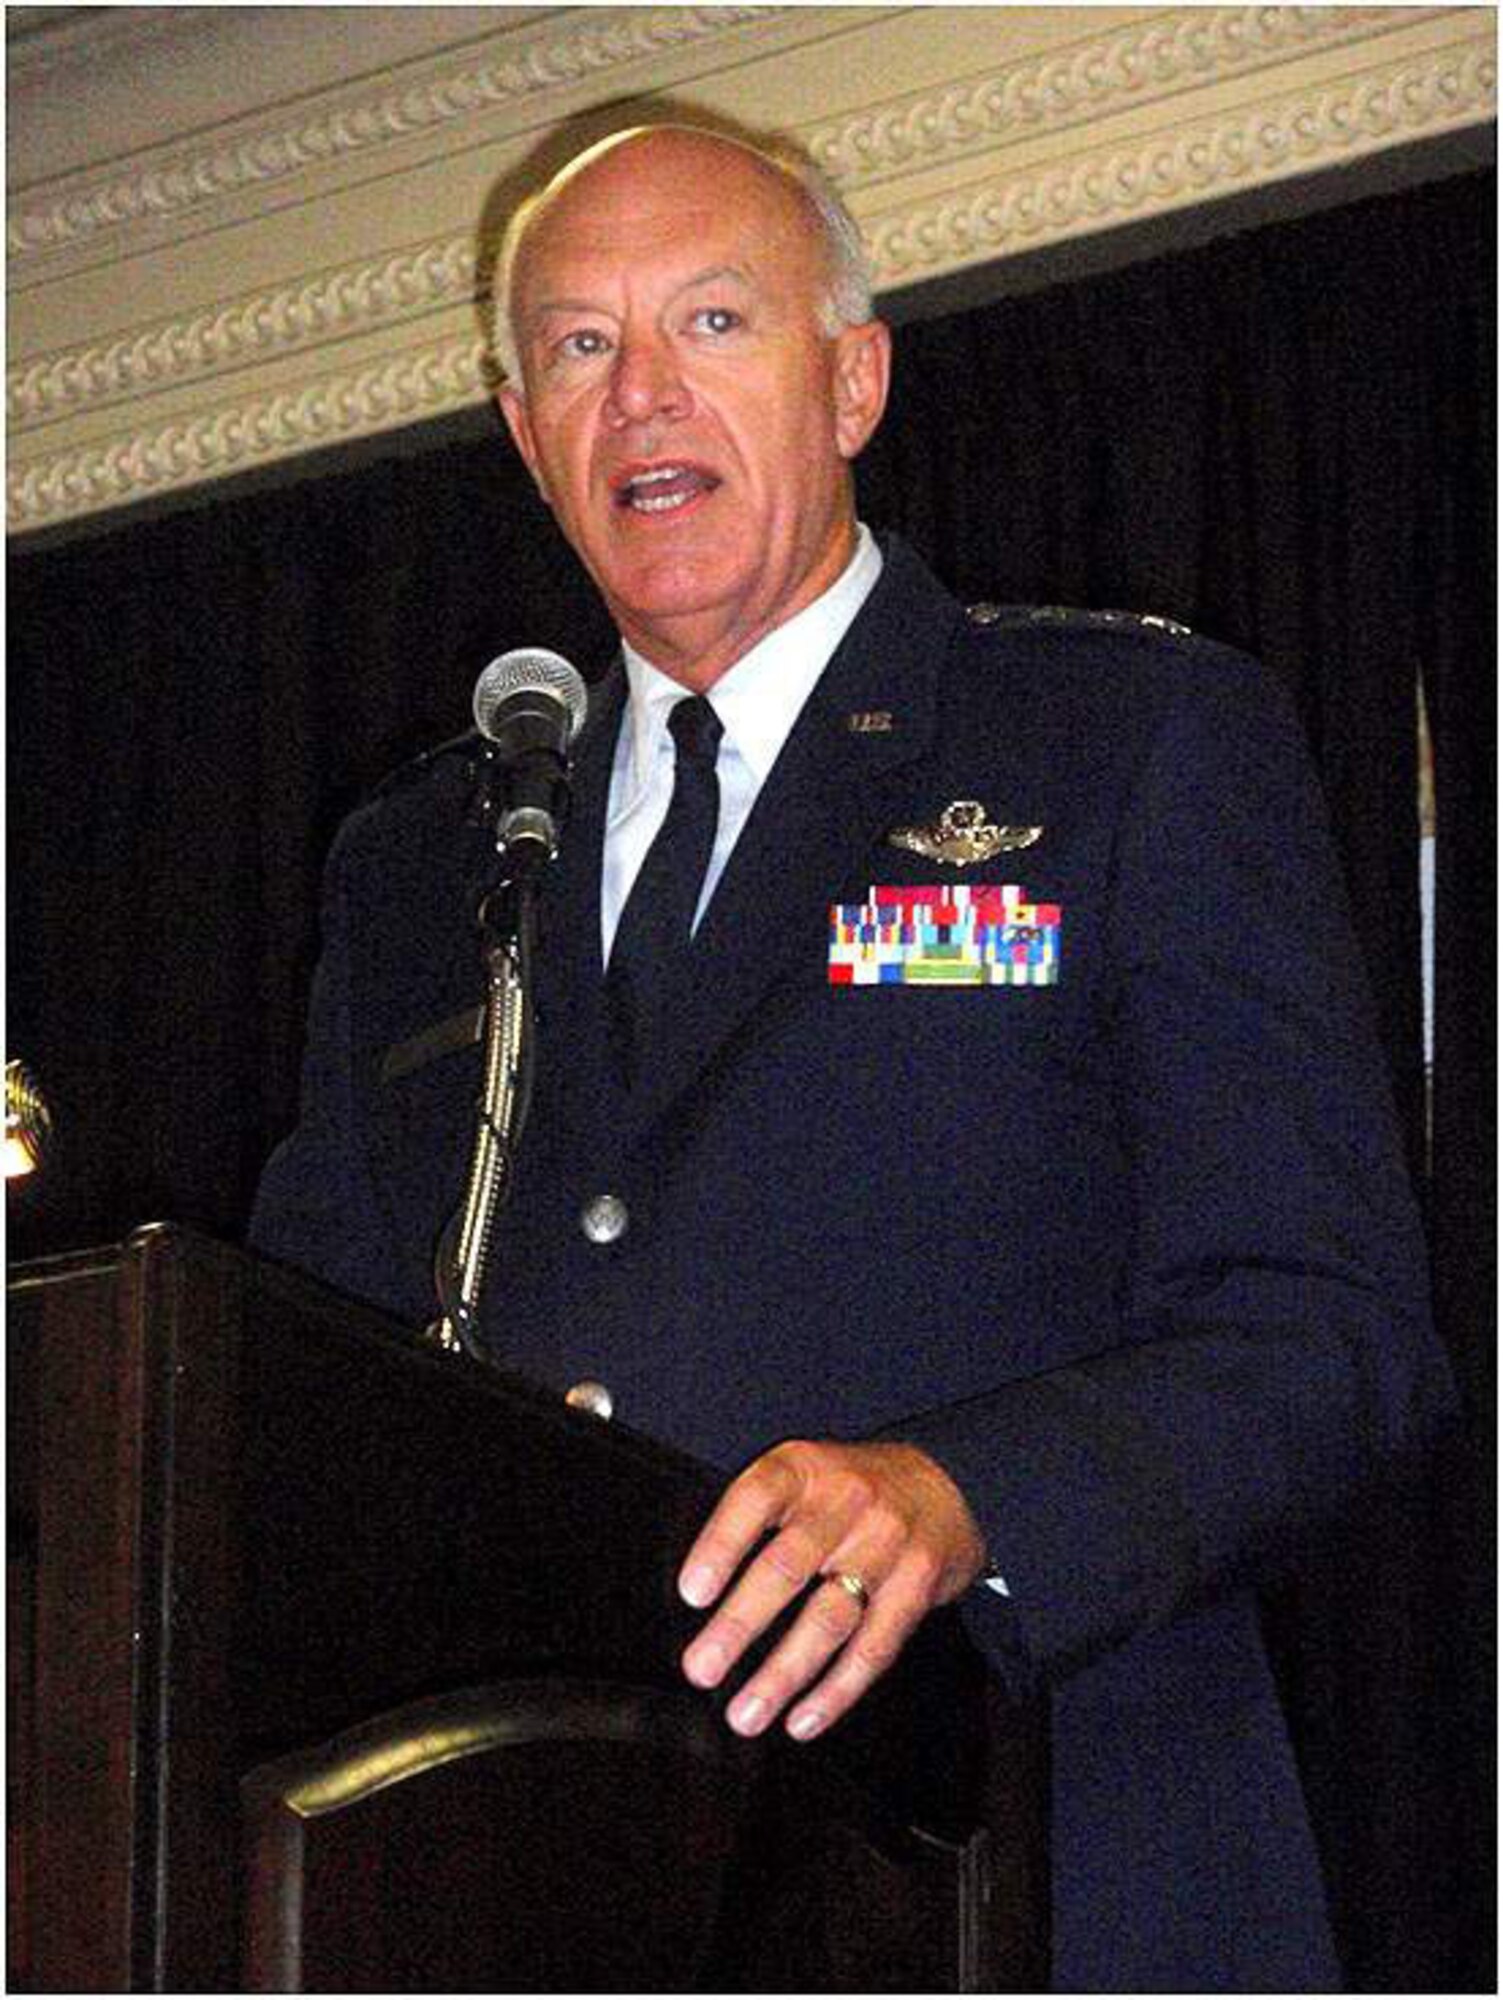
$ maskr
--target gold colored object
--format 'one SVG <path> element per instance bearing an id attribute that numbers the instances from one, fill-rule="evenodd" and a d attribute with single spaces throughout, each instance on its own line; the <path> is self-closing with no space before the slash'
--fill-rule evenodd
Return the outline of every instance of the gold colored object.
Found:
<path id="1" fill-rule="evenodd" d="M 848 727 L 852 733 L 890 733 L 893 728 L 893 717 L 891 711 L 858 711 L 850 714 L 847 719 Z"/>
<path id="2" fill-rule="evenodd" d="M 7 1059 L 5 1073 L 5 1124 L 4 1165 L 6 1179 L 32 1174 L 40 1167 L 51 1138 L 53 1126 L 52 1113 L 35 1078 L 19 1059 Z"/>
<path id="3" fill-rule="evenodd" d="M 830 1572 L 828 1580 L 835 1583 L 854 1599 L 863 1611 L 867 1608 L 870 1600 L 869 1592 L 866 1584 L 859 1574 L 853 1571 Z"/>
<path id="4" fill-rule="evenodd" d="M 965 866 L 987 861 L 1002 853 L 1030 847 L 1040 839 L 1044 830 L 1041 826 L 999 825 L 988 822 L 986 808 L 977 800 L 962 800 L 948 805 L 933 825 L 897 827 L 887 835 L 890 846 L 916 852 L 928 858 Z"/>
<path id="5" fill-rule="evenodd" d="M 569 1407 L 583 1411 L 603 1421 L 610 1421 L 614 1411 L 614 1399 L 608 1387 L 603 1383 L 593 1380 L 586 1380 L 575 1384 L 565 1392 L 564 1401 Z"/>
<path id="6" fill-rule="evenodd" d="M 478 1692 L 428 1698 L 371 1723 L 361 1724 L 335 1738 L 324 1751 L 295 1761 L 302 1767 L 282 1796 L 286 1807 L 300 1819 L 314 1819 L 370 1797 L 391 1786 L 444 1765 L 506 1745 L 528 1741 L 540 1731 L 536 1711 L 504 1687 L 498 1693 Z"/>

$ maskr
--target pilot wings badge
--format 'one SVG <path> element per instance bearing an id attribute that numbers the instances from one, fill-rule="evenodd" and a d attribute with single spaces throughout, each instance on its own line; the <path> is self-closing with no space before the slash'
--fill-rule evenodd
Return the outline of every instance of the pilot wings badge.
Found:
<path id="1" fill-rule="evenodd" d="M 1005 826 L 988 823 L 986 808 L 977 800 L 963 800 L 948 804 L 934 824 L 919 826 L 900 826 L 889 831 L 886 842 L 895 848 L 916 852 L 930 859 L 966 866 L 988 861 L 1001 853 L 1031 847 L 1043 836 L 1042 826 Z"/>

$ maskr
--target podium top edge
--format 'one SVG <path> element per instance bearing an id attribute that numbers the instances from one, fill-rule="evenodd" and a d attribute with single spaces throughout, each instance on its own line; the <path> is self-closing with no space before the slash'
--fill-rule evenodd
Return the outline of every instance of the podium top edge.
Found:
<path id="1" fill-rule="evenodd" d="M 30 1291 L 63 1279 L 106 1275 L 117 1270 L 122 1258 L 122 1247 L 118 1242 L 91 1246 L 29 1259 L 13 1267 L 7 1274 L 6 1288 L 8 1295 Z"/>
<path id="2" fill-rule="evenodd" d="M 19 1262 L 7 1272 L 7 1292 L 25 1291 L 66 1278 L 104 1275 L 117 1270 L 124 1262 L 159 1245 L 169 1250 L 190 1242 L 210 1243 L 212 1239 L 186 1225 L 161 1220 L 141 1224 L 123 1239 L 51 1253 Z"/>

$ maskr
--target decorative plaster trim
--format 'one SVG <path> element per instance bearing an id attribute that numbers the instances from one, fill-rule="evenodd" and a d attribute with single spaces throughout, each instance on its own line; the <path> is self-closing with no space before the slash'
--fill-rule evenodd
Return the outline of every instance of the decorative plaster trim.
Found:
<path id="1" fill-rule="evenodd" d="M 1042 174 L 994 179 L 957 196 L 921 201 L 867 219 L 864 225 L 877 288 L 888 289 L 933 274 L 1224 195 L 1241 188 L 1333 166 L 1405 141 L 1476 123 L 1496 108 L 1496 64 L 1491 45 L 1447 50 L 1314 93 L 1307 92 L 1152 135 L 1135 147 L 1093 153 Z"/>
<path id="2" fill-rule="evenodd" d="M 1220 6 L 1164 15 L 1048 57 L 1033 59 L 941 90 L 916 92 L 854 117 L 802 129 L 802 141 L 847 194 L 867 185 L 1003 144 L 1062 131 L 1144 102 L 1157 103 L 1191 87 L 1202 87 L 1324 47 L 1364 40 L 1397 27 L 1409 28 L 1453 10 L 1440 9 Z"/>
<path id="3" fill-rule="evenodd" d="M 214 5 L 179 5 L 108 8 L 97 6 L 42 6 L 30 9 L 32 20 L 8 27 L 5 51 L 8 84 L 24 88 L 64 70 L 95 64 L 102 54 L 149 47 L 168 39 L 179 40 L 216 12 Z M 28 10 L 11 6 L 6 11 L 11 17 L 25 14 Z"/>
<path id="4" fill-rule="evenodd" d="M 578 83 L 630 63 L 781 15 L 785 6 L 723 5 L 661 7 L 639 12 L 608 8 L 564 38 L 535 37 L 502 58 L 330 107 L 299 124 L 262 127 L 212 151 L 186 150 L 133 174 L 81 179 L 59 194 L 17 210 L 7 225 L 8 250 L 16 265 L 134 223 L 176 217 L 248 188 L 260 188 L 294 174 Z"/>
<path id="5" fill-rule="evenodd" d="M 216 407 L 158 427 L 9 467 L 7 482 L 8 520 L 13 531 L 36 527 L 251 468 L 256 465 L 454 411 L 478 402 L 484 393 L 479 337 L 401 352 L 352 373 L 321 378 L 298 389 Z"/>
<path id="6" fill-rule="evenodd" d="M 1425 57 L 1147 137 L 1137 146 L 1094 152 L 1047 171 L 989 179 L 959 195 L 931 197 L 870 215 L 864 225 L 881 289 L 1325 167 L 1482 121 L 1496 108 L 1496 64 L 1490 40 Z M 24 531 L 475 404 L 487 393 L 479 336 L 415 349 L 295 389 L 222 405 L 145 430 L 11 464 L 8 485 L 9 528 Z M 410 254 L 411 278 L 390 276 L 383 294 L 375 265 L 333 273 L 316 301 L 340 333 L 353 313 L 361 327 L 406 316 L 402 282 L 437 293 L 448 284 L 463 289 L 459 263 L 444 265 L 444 252 L 469 254 L 467 244 L 441 243 Z M 241 301 L 237 329 L 265 344 L 278 338 L 272 301 Z M 299 345 L 315 310 L 306 306 L 304 322 L 286 305 L 286 344 Z"/>
<path id="7" fill-rule="evenodd" d="M 142 392 L 180 386 L 229 370 L 408 321 L 473 298 L 477 260 L 472 239 L 463 236 L 439 240 L 372 261 L 355 263 L 270 292 L 246 294 L 185 319 L 165 319 L 105 343 L 76 346 L 8 370 L 6 388 L 7 416 L 21 432 L 78 410 L 104 408 Z"/>
<path id="8" fill-rule="evenodd" d="M 1346 10 L 1243 8 L 1165 17 L 1045 61 L 1024 64 L 943 92 L 916 93 L 863 116 L 803 131 L 801 137 L 847 192 L 1046 129 L 1102 118 L 1152 84 L 1156 96 L 1317 44 L 1351 42 L 1392 21 L 1392 8 Z M 466 302 L 473 297 L 477 261 L 470 236 L 452 236 L 320 274 L 268 292 L 250 293 L 190 316 L 167 318 L 110 340 L 53 352 L 7 371 L 8 421 L 22 433 L 75 411 L 105 409 L 142 391 L 180 386 L 272 358 L 336 342 Z M 1001 195 L 1013 212 L 998 221 L 995 189 L 985 197 L 996 250 L 1019 238 L 1046 241 L 1099 220 L 1102 184 L 1123 175 L 1122 201 L 1140 187 L 1145 171 L 1121 155 L 1095 165 L 1077 162 L 1041 196 L 1035 183 Z M 918 247 L 935 240 L 930 211 L 870 232 L 879 287 L 906 281 L 916 264 L 936 261 Z M 1203 171 L 1198 152 L 1166 167 L 1161 140 L 1138 149 L 1137 162 L 1153 154 L 1158 206 L 1176 201 L 1178 184 Z M 975 236 L 974 193 L 941 213 L 956 247 Z M 1213 149 L 1234 155 L 1246 144 L 1238 128 L 1217 131 Z M 1275 171 L 1285 141 L 1265 141 L 1264 173 Z M 1409 10 L 1407 25 L 1449 10 Z"/>
<path id="9" fill-rule="evenodd" d="M 803 140 L 848 195 L 865 186 L 1040 132 L 1100 118 L 1153 87 L 1153 99 L 1321 44 L 1344 44 L 1390 24 L 1394 8 L 1219 8 L 1156 20 L 1040 62 L 1029 62 L 942 92 L 916 92 L 862 116 L 803 130 Z M 69 347 L 8 370 L 5 405 L 11 425 L 23 432 L 79 410 L 102 410 L 147 390 L 179 386 L 410 320 L 474 297 L 476 256 L 471 236 L 446 236 L 375 260 L 364 260 L 265 292 L 251 292 L 185 318 L 165 318 L 103 343 Z M 1101 176 L 1136 173 L 1115 158 L 1094 170 L 1076 162 L 1072 188 L 1049 187 L 1047 221 L 1037 221 L 1037 189 L 1018 187 L 994 248 L 1018 237 L 1047 241 L 1080 225 L 1098 226 Z M 931 229 L 921 217 L 888 227 L 873 243 L 877 284 L 903 283 Z M 1171 184 L 1200 169 L 1188 158 L 1166 169 L 1157 143 L 1153 170 L 1167 201 L 1175 198 Z M 1403 27 L 1448 11 L 1403 9 Z"/>

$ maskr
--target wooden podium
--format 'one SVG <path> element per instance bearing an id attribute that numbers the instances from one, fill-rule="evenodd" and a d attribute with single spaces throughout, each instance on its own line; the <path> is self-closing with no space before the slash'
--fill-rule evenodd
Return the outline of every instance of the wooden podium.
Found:
<path id="1" fill-rule="evenodd" d="M 740 1742 L 720 1720 L 721 1700 L 687 1687 L 676 1658 L 698 1621 L 673 1590 L 678 1564 L 720 1483 L 690 1461 L 489 1368 L 419 1348 L 409 1332 L 275 1266 L 181 1230 L 157 1225 L 115 1248 L 25 1266 L 10 1284 L 10 1983 L 12 1990 L 1026 1990 L 1047 1983 L 1046 1754 L 1037 1718 L 1002 1709 L 952 1613 L 931 1618 L 891 1677 L 822 1743 Z"/>

